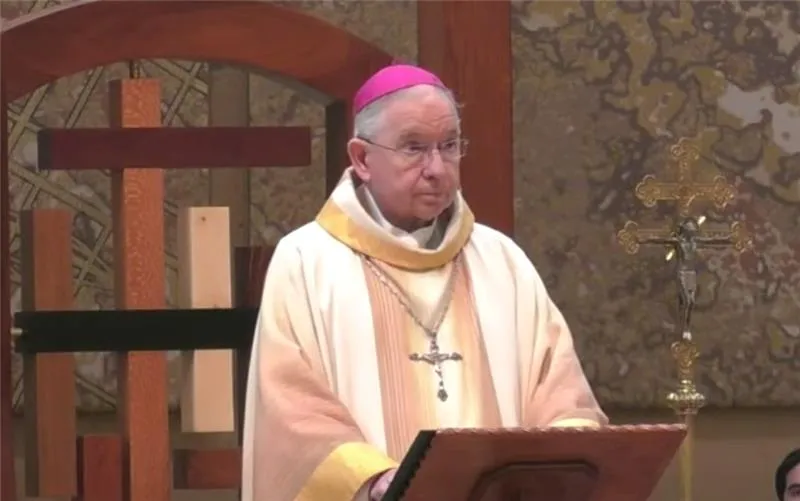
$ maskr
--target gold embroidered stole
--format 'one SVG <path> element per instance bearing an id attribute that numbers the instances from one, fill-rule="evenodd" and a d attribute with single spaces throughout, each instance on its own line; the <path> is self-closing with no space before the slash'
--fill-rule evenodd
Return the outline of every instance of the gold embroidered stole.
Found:
<path id="1" fill-rule="evenodd" d="M 414 322 L 392 291 L 371 271 L 365 261 L 364 270 L 372 307 L 388 455 L 399 461 L 404 456 L 419 430 L 439 428 L 436 408 L 438 380 L 431 365 L 409 360 L 410 353 L 429 353 L 429 338 Z M 498 406 L 485 348 L 472 299 L 469 273 L 462 257 L 440 270 L 449 275 L 454 265 L 456 274 L 452 302 L 447 313 L 449 329 L 454 329 L 455 346 L 441 346 L 443 352 L 458 352 L 464 357 L 461 362 L 444 362 L 445 387 L 461 384 L 459 417 L 466 423 L 490 427 L 501 425 Z M 379 263 L 380 268 L 389 275 L 406 291 L 417 272 L 400 269 Z M 449 364 L 462 364 L 458 371 Z M 453 374 L 460 374 L 461 381 L 455 381 Z"/>

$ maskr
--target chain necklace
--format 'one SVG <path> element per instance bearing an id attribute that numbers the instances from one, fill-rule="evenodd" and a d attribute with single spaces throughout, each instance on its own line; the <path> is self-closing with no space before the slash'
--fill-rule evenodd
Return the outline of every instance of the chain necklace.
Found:
<path id="1" fill-rule="evenodd" d="M 430 326 L 425 324 L 411 306 L 411 299 L 401 288 L 398 283 L 369 256 L 362 255 L 369 269 L 378 279 L 395 297 L 412 320 L 425 334 L 429 340 L 429 349 L 427 353 L 411 353 L 408 358 L 414 362 L 422 362 L 431 365 L 438 379 L 438 386 L 437 397 L 443 402 L 447 400 L 448 394 L 445 388 L 442 367 L 442 363 L 446 361 L 463 361 L 462 355 L 456 352 L 446 353 L 441 352 L 437 339 L 439 330 L 448 312 L 454 292 L 456 276 L 460 268 L 461 261 L 460 256 L 453 262 L 452 269 L 442 296 L 433 316 L 433 321 Z"/>

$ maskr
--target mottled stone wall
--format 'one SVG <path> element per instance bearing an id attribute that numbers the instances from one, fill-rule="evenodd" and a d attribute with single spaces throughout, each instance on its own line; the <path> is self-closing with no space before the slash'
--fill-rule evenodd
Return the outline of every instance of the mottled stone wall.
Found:
<path id="1" fill-rule="evenodd" d="M 647 172 L 665 176 L 665 150 L 678 137 L 692 137 L 701 145 L 704 164 L 700 177 L 720 172 L 738 185 L 740 195 L 726 214 L 709 213 L 710 221 L 742 219 L 755 235 L 755 254 L 736 257 L 731 251 L 710 253 L 702 273 L 694 330 L 702 350 L 700 380 L 713 405 L 795 405 L 800 403 L 800 336 L 798 293 L 797 233 L 800 163 L 800 23 L 797 2 L 621 2 L 526 2 L 517 4 L 513 21 L 516 80 L 516 143 L 517 239 L 531 255 L 571 323 L 591 380 L 603 402 L 631 407 L 657 404 L 674 377 L 666 345 L 672 341 L 674 290 L 661 250 L 646 251 L 635 257 L 625 256 L 613 242 L 613 233 L 629 219 L 646 223 L 659 219 L 665 212 L 645 209 L 632 196 L 633 187 Z"/>
<path id="2" fill-rule="evenodd" d="M 708 255 L 694 328 L 703 350 L 702 388 L 716 405 L 795 405 L 800 403 L 800 344 L 795 226 L 798 218 L 800 153 L 800 96 L 797 4 L 687 2 L 530 2 L 514 1 L 516 238 L 533 259 L 572 326 L 588 375 L 605 405 L 648 406 L 660 404 L 674 377 L 667 349 L 671 336 L 672 282 L 660 251 L 645 251 L 635 258 L 622 253 L 613 236 L 627 219 L 653 223 L 666 212 L 644 210 L 630 192 L 644 173 L 662 174 L 667 145 L 680 136 L 696 137 L 708 165 L 715 163 L 741 190 L 732 210 L 710 219 L 741 218 L 756 235 L 756 254 L 739 258 L 727 251 Z M 103 172 L 36 174 L 35 131 L 42 127 L 105 126 L 106 82 L 126 75 L 125 64 L 96 69 L 54 82 L 12 105 L 9 146 L 12 150 L 12 193 L 14 210 L 57 206 L 76 211 L 74 238 L 77 304 L 86 309 L 112 307 L 109 180 Z M 314 130 L 313 164 L 310 169 L 259 169 L 252 174 L 252 242 L 274 243 L 287 232 L 312 218 L 323 201 L 324 118 L 322 108 L 312 99 L 255 73 L 250 76 L 251 124 L 309 124 Z M 350 31 L 404 60 L 416 58 L 416 8 L 409 2 L 283 2 Z M 204 126 L 208 119 L 208 68 L 206 62 L 144 61 L 144 72 L 163 81 L 165 122 L 172 126 Z M 167 204 L 168 296 L 172 301 L 175 282 L 175 223 L 177 206 L 205 203 L 208 198 L 208 175 L 200 172 L 168 172 Z M 80 406 L 88 411 L 112 408 L 115 390 L 113 358 L 95 354 L 79 356 Z M 0 4 L 5 20 L 55 4 L 7 1 Z M 14 310 L 19 309 L 18 237 L 14 241 Z"/>

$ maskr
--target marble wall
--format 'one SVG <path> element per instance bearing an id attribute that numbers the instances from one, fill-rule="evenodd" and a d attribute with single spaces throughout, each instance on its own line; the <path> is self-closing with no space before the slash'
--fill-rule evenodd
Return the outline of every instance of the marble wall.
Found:
<path id="1" fill-rule="evenodd" d="M 721 173 L 738 186 L 739 195 L 726 213 L 708 212 L 711 225 L 735 219 L 743 221 L 754 234 L 754 252 L 738 256 L 728 249 L 705 255 L 694 329 L 702 350 L 700 378 L 703 390 L 716 406 L 791 406 L 800 404 L 799 241 L 794 231 L 800 217 L 800 5 L 795 2 L 513 1 L 515 196 L 517 241 L 531 256 L 570 323 L 587 372 L 602 402 L 607 406 L 642 407 L 660 406 L 675 377 L 667 349 L 672 336 L 673 283 L 661 249 L 650 249 L 629 257 L 615 243 L 614 234 L 628 219 L 658 225 L 668 211 L 645 209 L 632 195 L 633 186 L 647 173 L 668 176 L 665 151 L 679 137 L 693 137 L 702 148 L 701 177 Z M 115 64 L 56 81 L 12 104 L 9 145 L 12 150 L 12 206 L 15 211 L 39 207 L 65 207 L 76 212 L 74 236 L 76 303 L 86 309 L 113 307 L 111 273 L 109 178 L 104 172 L 36 173 L 36 131 L 42 127 L 78 127 L 106 125 L 106 81 L 126 76 L 125 64 Z M 254 171 L 251 189 L 252 243 L 274 243 L 284 234 L 312 218 L 323 201 L 324 116 L 316 101 L 257 74 L 251 74 L 249 96 L 230 97 L 249 100 L 252 125 L 310 125 L 314 132 L 313 166 L 302 169 L 261 169 Z M 324 1 L 283 3 L 337 25 L 406 60 L 416 58 L 416 10 L 414 2 Z M 204 126 L 208 120 L 208 65 L 202 61 L 144 60 L 144 72 L 163 81 L 165 123 L 171 126 Z M 208 173 L 196 171 L 167 173 L 168 298 L 174 301 L 176 207 L 207 202 Z M 114 407 L 115 371 L 113 356 L 79 354 L 79 405 L 87 412 Z M 0 2 L 0 13 L 5 20 L 53 6 L 57 2 Z M 18 228 L 14 219 L 13 309 L 19 308 Z M 17 405 L 22 398 L 19 363 L 15 364 Z M 175 365 L 171 384 L 177 385 Z"/>

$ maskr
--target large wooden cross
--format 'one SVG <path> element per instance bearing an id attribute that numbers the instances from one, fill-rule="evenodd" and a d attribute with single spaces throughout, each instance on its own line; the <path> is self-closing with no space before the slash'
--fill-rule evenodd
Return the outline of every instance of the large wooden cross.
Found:
<path id="1" fill-rule="evenodd" d="M 107 169 L 111 171 L 116 309 L 165 309 L 164 190 L 164 169 L 199 168 L 306 166 L 311 162 L 311 133 L 309 127 L 241 127 L 161 128 L 161 87 L 156 79 L 132 78 L 112 82 L 110 89 L 110 129 L 45 129 L 38 134 L 39 168 L 43 170 Z M 124 454 L 123 490 L 130 501 L 169 501 L 172 482 L 168 429 L 166 353 L 131 352 L 120 355 L 118 403 Z M 74 451 L 64 451 L 64 470 L 74 466 Z M 42 357 L 38 370 L 51 361 Z M 65 409 L 60 412 L 73 413 L 74 409 Z M 47 380 L 36 384 L 47 385 Z"/>

